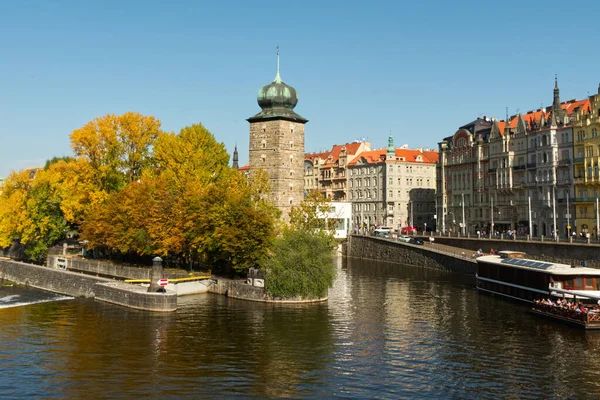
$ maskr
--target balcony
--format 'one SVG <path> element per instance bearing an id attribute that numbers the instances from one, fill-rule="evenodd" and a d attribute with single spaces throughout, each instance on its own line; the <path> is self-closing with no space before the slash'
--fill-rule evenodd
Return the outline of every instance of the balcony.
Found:
<path id="1" fill-rule="evenodd" d="M 520 164 L 522 165 L 517 165 L 513 166 L 513 170 L 524 170 L 526 169 L 526 165 L 524 164 Z"/>
<path id="2" fill-rule="evenodd" d="M 530 169 L 536 168 L 536 163 L 534 162 L 532 163 L 527 163 L 527 168 Z"/>
<path id="3" fill-rule="evenodd" d="M 567 159 L 562 159 L 564 160 L 559 160 L 558 165 L 561 166 L 567 166 L 571 165 L 571 160 Z"/>
<path id="4" fill-rule="evenodd" d="M 490 173 L 496 173 L 497 169 L 498 168 L 489 168 L 488 171 Z"/>
<path id="5" fill-rule="evenodd" d="M 578 163 L 583 163 L 584 161 L 584 157 L 576 157 L 573 159 L 573 163 L 577 164 Z"/>
<path id="6" fill-rule="evenodd" d="M 576 184 L 581 184 L 585 183 L 585 179 L 582 177 L 576 177 L 573 179 L 573 183 Z"/>

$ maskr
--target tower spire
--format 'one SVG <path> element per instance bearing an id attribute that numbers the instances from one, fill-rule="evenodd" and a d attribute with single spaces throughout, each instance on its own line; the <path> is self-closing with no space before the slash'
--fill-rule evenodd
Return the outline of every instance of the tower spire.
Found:
<path id="1" fill-rule="evenodd" d="M 235 144 L 233 156 L 233 163 L 232 168 L 237 169 L 239 169 L 239 163 L 237 145 L 237 141 Z"/>
<path id="2" fill-rule="evenodd" d="M 279 46 L 276 47 L 277 51 L 277 71 L 276 76 L 274 82 L 277 83 L 282 83 L 282 81 L 280 75 L 280 53 Z"/>

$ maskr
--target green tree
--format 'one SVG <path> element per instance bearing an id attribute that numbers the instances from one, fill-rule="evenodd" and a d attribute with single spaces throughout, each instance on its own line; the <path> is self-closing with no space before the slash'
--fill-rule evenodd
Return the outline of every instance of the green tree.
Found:
<path id="1" fill-rule="evenodd" d="M 272 254 L 262 260 L 261 266 L 266 272 L 265 282 L 267 292 L 275 298 L 287 299 L 292 298 L 314 299 L 326 297 L 328 288 L 332 286 L 336 274 L 330 242 L 322 232 L 314 232 L 289 229 L 275 240 Z"/>
<path id="2" fill-rule="evenodd" d="M 332 285 L 336 274 L 333 258 L 333 250 L 336 244 L 333 234 L 333 228 L 336 221 L 329 221 L 326 217 L 331 209 L 331 203 L 316 191 L 310 193 L 301 203 L 290 211 L 290 223 L 274 241 L 273 251 L 263 258 L 260 265 L 265 271 L 266 275 L 265 280 L 267 293 L 276 298 L 299 298 L 312 299 L 326 296 L 328 288 Z"/>

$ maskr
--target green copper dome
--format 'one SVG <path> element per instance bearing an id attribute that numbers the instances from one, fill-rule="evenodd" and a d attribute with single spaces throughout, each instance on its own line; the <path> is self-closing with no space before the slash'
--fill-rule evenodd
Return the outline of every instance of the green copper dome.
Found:
<path id="1" fill-rule="evenodd" d="M 257 100 L 259 105 L 263 110 L 267 109 L 282 108 L 290 110 L 293 110 L 297 104 L 298 100 L 297 92 L 293 87 L 289 86 L 282 82 L 278 73 L 276 79 L 271 83 L 265 86 L 259 90 Z"/>
<path id="2" fill-rule="evenodd" d="M 282 81 L 279 72 L 279 54 L 278 56 L 277 73 L 274 81 L 260 89 L 258 93 L 257 101 L 262 111 L 247 120 L 253 122 L 263 120 L 282 119 L 304 123 L 309 122 L 293 111 L 298 102 L 298 96 L 296 90 Z"/>

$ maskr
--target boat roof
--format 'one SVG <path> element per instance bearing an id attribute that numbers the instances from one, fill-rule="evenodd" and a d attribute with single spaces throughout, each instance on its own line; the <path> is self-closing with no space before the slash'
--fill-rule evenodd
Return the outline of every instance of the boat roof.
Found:
<path id="1" fill-rule="evenodd" d="M 559 294 L 566 294 L 575 296 L 584 298 L 583 297 L 596 300 L 600 300 L 600 291 L 590 290 L 571 290 L 565 289 L 551 288 L 551 293 L 556 295 Z"/>
<path id="2" fill-rule="evenodd" d="M 567 264 L 556 263 L 522 258 L 502 258 L 497 255 L 489 255 L 477 258 L 477 262 L 488 262 L 494 264 L 506 265 L 515 268 L 540 271 L 556 275 L 591 275 L 600 276 L 600 270 L 598 269 L 585 267 L 573 267 Z"/>

